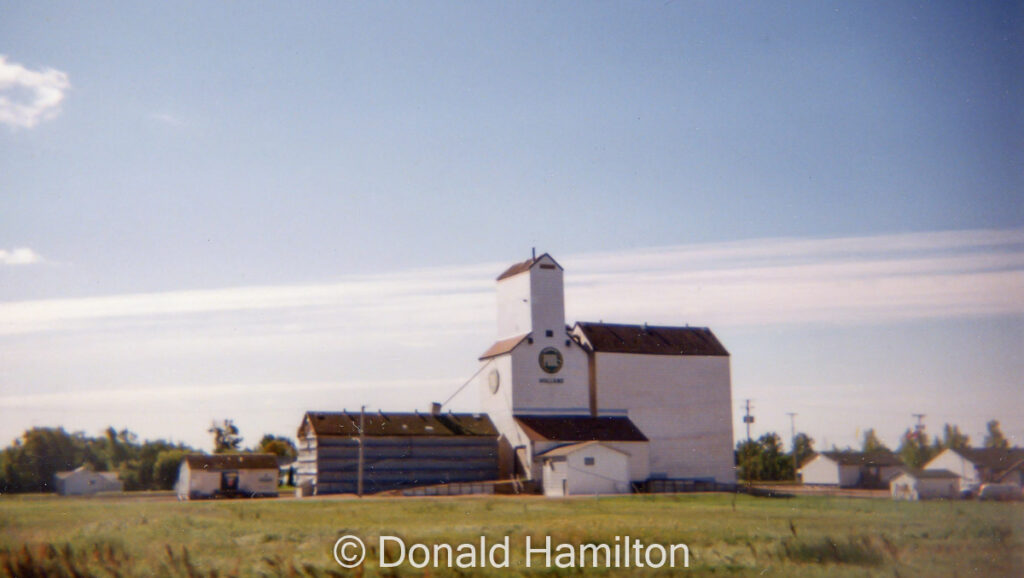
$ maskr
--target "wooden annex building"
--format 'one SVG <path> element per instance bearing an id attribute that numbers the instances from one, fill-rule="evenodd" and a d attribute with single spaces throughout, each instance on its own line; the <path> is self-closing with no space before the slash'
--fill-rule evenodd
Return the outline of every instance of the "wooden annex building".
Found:
<path id="1" fill-rule="evenodd" d="M 375 412 L 362 415 L 358 412 L 307 412 L 298 431 L 299 452 L 296 481 L 299 486 L 310 488 L 313 494 L 357 493 L 359 489 L 360 444 L 363 444 L 362 471 L 363 492 L 367 494 L 413 487 L 451 483 L 492 481 L 498 479 L 498 433 L 487 415 L 443 413 L 436 414 Z"/>

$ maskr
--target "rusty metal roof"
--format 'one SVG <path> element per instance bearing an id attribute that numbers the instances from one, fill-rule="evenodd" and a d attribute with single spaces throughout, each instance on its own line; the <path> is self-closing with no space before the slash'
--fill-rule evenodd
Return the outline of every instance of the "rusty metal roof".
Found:
<path id="1" fill-rule="evenodd" d="M 539 454 L 535 457 L 541 457 L 546 459 L 563 457 L 569 455 L 585 448 L 597 445 L 630 457 L 630 453 L 614 447 L 606 445 L 599 441 L 588 441 L 586 442 L 577 442 L 559 446 Z"/>
<path id="2" fill-rule="evenodd" d="M 497 341 L 477 359 L 481 360 L 488 359 L 511 351 L 530 335 L 528 334 L 521 335 Z"/>
<path id="3" fill-rule="evenodd" d="M 498 281 L 511 277 L 530 270 L 533 266 L 535 264 L 546 257 L 560 269 L 562 268 L 549 254 L 545 253 L 535 258 L 530 258 L 525 261 L 514 264 L 507 269 L 500 275 L 497 278 Z"/>
<path id="4" fill-rule="evenodd" d="M 649 441 L 628 417 L 555 416 L 518 415 L 514 418 L 522 427 L 527 436 L 534 441 L 561 441 L 572 442 L 595 441 Z"/>
<path id="5" fill-rule="evenodd" d="M 278 469 L 277 458 L 274 454 L 222 454 L 208 455 L 196 454 L 185 456 L 184 460 L 189 465 L 190 469 L 215 470 L 258 469 Z"/>
<path id="6" fill-rule="evenodd" d="M 660 355 L 729 356 L 728 352 L 708 328 L 698 327 L 678 327 L 579 322 L 575 325 L 592 349 L 597 352 Z"/>
<path id="7" fill-rule="evenodd" d="M 489 417 L 484 414 L 464 414 L 444 413 L 435 415 L 428 413 L 395 413 L 367 412 L 364 416 L 364 436 L 497 436 L 497 431 Z M 304 437 L 309 427 L 317 436 L 339 436 L 352 437 L 359 436 L 360 412 L 306 412 L 299 430 L 299 437 Z"/>

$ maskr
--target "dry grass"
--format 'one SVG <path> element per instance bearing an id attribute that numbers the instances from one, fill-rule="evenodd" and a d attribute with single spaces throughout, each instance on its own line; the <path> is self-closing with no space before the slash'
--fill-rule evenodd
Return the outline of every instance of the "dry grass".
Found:
<path id="1" fill-rule="evenodd" d="M 613 545 L 616 536 L 628 535 L 649 544 L 687 543 L 690 551 L 690 573 L 743 576 L 767 574 L 793 576 L 952 576 L 956 575 L 1023 576 L 1024 568 L 1024 504 L 961 502 L 910 503 L 860 499 L 809 497 L 780 500 L 720 495 L 638 496 L 557 500 L 503 497 L 276 500 L 178 502 L 127 497 L 94 499 L 47 497 L 0 497 L 0 572 L 15 576 L 348 576 L 333 560 L 331 547 L 342 534 L 358 534 L 371 548 L 361 572 L 368 576 L 424 575 L 423 571 L 401 566 L 395 571 L 377 568 L 376 537 L 390 534 L 424 544 L 475 542 L 484 534 L 492 543 L 510 535 L 513 568 L 470 573 L 474 575 L 573 574 L 581 571 L 522 567 L 523 543 L 528 534 L 537 542 L 550 535 L 554 543 Z M 630 569 L 629 575 L 671 575 L 671 570 Z M 470 572 L 444 569 L 429 572 L 436 577 Z"/>

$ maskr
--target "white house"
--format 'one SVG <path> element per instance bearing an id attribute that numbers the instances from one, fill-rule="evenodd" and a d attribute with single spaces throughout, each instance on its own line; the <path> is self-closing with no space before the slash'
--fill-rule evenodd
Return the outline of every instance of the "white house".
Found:
<path id="1" fill-rule="evenodd" d="M 1019 488 L 1024 487 L 1024 448 L 969 448 L 953 449 L 949 448 L 941 452 L 925 465 L 925 469 L 945 469 L 959 476 L 959 490 L 964 491 L 976 492 L 983 483 L 1003 483 L 1014 484 Z"/>
<path id="2" fill-rule="evenodd" d="M 899 474 L 890 481 L 890 489 L 893 499 L 904 500 L 951 499 L 958 497 L 959 491 L 958 476 L 947 470 L 908 470 Z"/>
<path id="3" fill-rule="evenodd" d="M 175 489 L 179 499 L 195 499 L 221 497 L 276 497 L 279 470 L 276 456 L 272 454 L 219 454 L 215 455 L 190 455 L 185 457 L 181 464 Z"/>
<path id="4" fill-rule="evenodd" d="M 887 488 L 891 480 L 905 469 L 898 457 L 888 451 L 867 453 L 846 451 L 848 452 L 820 452 L 798 469 L 798 473 L 803 484 L 835 486 L 843 488 Z"/>
<path id="5" fill-rule="evenodd" d="M 629 493 L 631 489 L 630 485 L 629 454 L 604 442 L 590 441 L 556 447 L 537 455 L 543 463 L 543 493 L 547 496 L 614 494 Z"/>
<path id="6" fill-rule="evenodd" d="M 481 404 L 500 433 L 502 476 L 516 475 L 540 483 L 542 478 L 540 454 L 562 445 L 596 441 L 629 454 L 629 480 L 642 482 L 648 479 L 681 479 L 735 483 L 729 355 L 708 328 L 578 323 L 572 328 L 566 326 L 562 267 L 547 253 L 511 266 L 497 278 L 497 341 L 481 355 L 476 387 L 481 396 Z"/>
<path id="7" fill-rule="evenodd" d="M 95 472 L 83 465 L 73 471 L 59 472 L 55 474 L 55 484 L 57 493 L 61 495 L 87 495 L 102 492 L 123 492 L 123 483 L 116 472 Z"/>
<path id="8" fill-rule="evenodd" d="M 627 456 L 627 482 L 642 483 L 649 478 L 649 442 L 642 432 L 625 416 L 612 416 L 597 418 L 589 416 L 567 416 L 521 415 L 515 417 L 515 423 L 519 431 L 525 435 L 528 444 L 520 450 L 521 457 L 530 456 L 540 457 L 553 449 L 596 442 L 618 451 Z M 530 479 L 541 480 L 541 460 L 533 459 Z"/>

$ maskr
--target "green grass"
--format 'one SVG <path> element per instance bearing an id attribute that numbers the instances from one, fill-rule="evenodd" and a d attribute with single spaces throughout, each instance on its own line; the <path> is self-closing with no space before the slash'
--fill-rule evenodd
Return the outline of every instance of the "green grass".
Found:
<path id="1" fill-rule="evenodd" d="M 404 565 L 396 569 L 377 569 L 375 543 L 379 535 L 403 536 L 407 543 L 476 543 L 483 534 L 492 542 L 510 535 L 512 569 L 461 571 L 462 575 L 577 574 L 579 569 L 522 568 L 524 536 L 531 535 L 535 544 L 549 534 L 554 543 L 614 543 L 615 537 L 627 535 L 650 543 L 689 545 L 691 574 L 739 576 L 1024 576 L 1024 503 L 906 502 L 806 496 L 783 500 L 721 494 L 694 494 L 673 496 L 633 496 L 555 500 L 533 497 L 404 498 L 200 501 L 182 503 L 150 498 L 64 498 L 49 496 L 0 496 L 0 571 L 11 575 L 184 576 L 323 576 L 348 574 L 332 560 L 332 545 L 346 533 L 361 536 L 371 548 L 362 572 L 369 576 L 460 575 L 460 571 L 443 569 L 426 572 Z M 672 575 L 668 569 L 639 572 L 633 567 L 627 575 Z"/>

